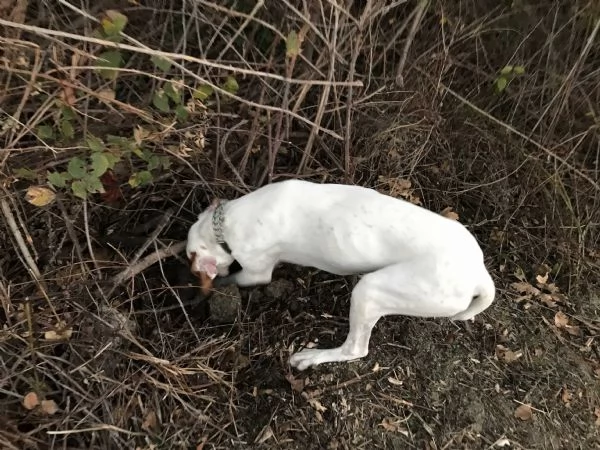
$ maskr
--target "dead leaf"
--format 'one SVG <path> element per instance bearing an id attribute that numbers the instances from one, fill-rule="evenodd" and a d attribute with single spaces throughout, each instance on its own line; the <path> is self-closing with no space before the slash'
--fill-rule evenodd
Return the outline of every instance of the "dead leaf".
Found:
<path id="1" fill-rule="evenodd" d="M 595 424 L 596 426 L 600 427 L 600 407 L 596 407 L 594 413 L 596 417 Z"/>
<path id="2" fill-rule="evenodd" d="M 317 412 L 323 412 L 327 411 L 327 408 L 322 405 L 320 401 L 315 398 L 310 398 L 309 397 L 308 402 Z"/>
<path id="3" fill-rule="evenodd" d="M 573 397 L 573 393 L 570 391 L 564 386 L 563 387 L 561 393 L 561 398 L 563 402 L 566 406 L 570 406 L 570 403 Z"/>
<path id="4" fill-rule="evenodd" d="M 451 220 L 459 221 L 459 215 L 449 206 L 440 212 L 440 216 L 441 215 Z"/>
<path id="5" fill-rule="evenodd" d="M 142 429 L 149 431 L 156 429 L 158 423 L 156 414 L 154 411 L 150 410 L 146 415 L 142 424 Z"/>
<path id="6" fill-rule="evenodd" d="M 532 419 L 533 415 L 533 411 L 530 405 L 526 404 L 523 404 L 516 408 L 516 409 L 514 413 L 514 417 L 519 419 L 523 421 L 528 421 Z"/>
<path id="7" fill-rule="evenodd" d="M 99 194 L 104 202 L 110 205 L 114 205 L 120 201 L 123 197 L 122 193 L 119 186 L 119 183 L 115 176 L 113 171 L 109 169 L 99 178 L 104 188 L 104 192 Z"/>
<path id="8" fill-rule="evenodd" d="M 44 334 L 44 339 L 50 341 L 58 341 L 67 340 L 71 338 L 73 331 L 72 327 L 67 328 L 64 324 L 58 324 L 55 329 L 46 331 Z"/>
<path id="9" fill-rule="evenodd" d="M 388 377 L 388 382 L 393 385 L 399 386 L 403 385 L 403 381 L 393 377 Z"/>
<path id="10" fill-rule="evenodd" d="M 389 178 L 383 176 L 379 176 L 379 181 L 383 183 L 387 187 L 388 191 L 388 195 L 395 197 L 399 196 L 416 205 L 420 205 L 421 203 L 420 199 L 414 194 L 414 190 L 411 188 L 412 184 L 410 180 L 407 179 Z"/>
<path id="11" fill-rule="evenodd" d="M 496 356 L 501 360 L 505 362 L 510 363 L 515 361 L 519 359 L 523 354 L 521 350 L 514 352 L 507 348 L 502 345 L 497 345 L 496 350 Z"/>
<path id="12" fill-rule="evenodd" d="M 408 437 L 408 432 L 405 428 L 401 426 L 402 422 L 401 420 L 390 417 L 386 417 L 379 425 L 389 432 L 399 432 Z"/>
<path id="13" fill-rule="evenodd" d="M 53 202 L 56 196 L 56 194 L 50 189 L 45 187 L 39 186 L 30 186 L 27 190 L 25 197 L 25 200 L 31 204 L 38 207 L 42 207 L 47 205 Z"/>
<path id="14" fill-rule="evenodd" d="M 515 282 L 510 285 L 513 289 L 515 289 L 518 293 L 536 295 L 540 294 L 540 290 L 535 287 L 529 283 L 525 281 L 518 281 L 520 282 Z"/>
<path id="15" fill-rule="evenodd" d="M 40 404 L 39 399 L 36 393 L 34 392 L 30 392 L 24 396 L 23 401 L 23 405 L 27 410 L 31 410 L 33 409 Z"/>
<path id="16" fill-rule="evenodd" d="M 61 81 L 62 90 L 59 96 L 63 102 L 67 105 L 71 107 L 75 105 L 76 101 L 77 101 L 74 88 L 69 84 L 65 81 Z"/>
<path id="17" fill-rule="evenodd" d="M 580 326 L 570 325 L 569 322 L 568 316 L 561 311 L 558 311 L 555 315 L 554 320 L 555 326 L 560 329 L 563 329 L 572 335 L 577 336 L 581 334 Z"/>
<path id="18" fill-rule="evenodd" d="M 47 415 L 54 415 L 59 409 L 54 400 L 42 400 L 41 403 L 41 410 Z"/>
<path id="19" fill-rule="evenodd" d="M 208 439 L 206 436 L 204 436 L 201 441 L 196 447 L 196 450 L 203 450 L 206 443 L 207 443 Z"/>
<path id="20" fill-rule="evenodd" d="M 102 89 L 98 91 L 97 90 L 97 95 L 100 100 L 109 101 L 110 101 L 114 100 L 116 95 L 114 90 L 110 89 Z"/>
<path id="21" fill-rule="evenodd" d="M 557 305 L 553 296 L 549 294 L 541 293 L 539 296 L 539 300 L 545 305 L 551 308 L 555 307 Z"/>
<path id="22" fill-rule="evenodd" d="M 536 281 L 540 284 L 544 285 L 547 283 L 549 274 L 547 271 L 544 276 L 540 275 L 537 275 L 536 277 Z"/>
<path id="23" fill-rule="evenodd" d="M 295 392 L 299 392 L 299 393 L 303 391 L 305 386 L 305 380 L 303 379 L 298 379 L 293 376 L 294 375 L 290 373 L 286 375 L 287 382 L 288 381 L 289 382 L 291 387 Z"/>
<path id="24" fill-rule="evenodd" d="M 257 444 L 260 444 L 265 442 L 269 439 L 274 436 L 274 433 L 272 429 L 269 425 L 268 425 L 264 427 L 256 438 L 254 442 Z"/>

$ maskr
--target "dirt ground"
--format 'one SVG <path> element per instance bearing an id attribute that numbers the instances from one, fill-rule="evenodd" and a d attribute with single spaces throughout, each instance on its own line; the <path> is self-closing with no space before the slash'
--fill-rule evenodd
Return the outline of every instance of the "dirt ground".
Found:
<path id="1" fill-rule="evenodd" d="M 80 3 L 0 0 L 0 21 L 0 208 L 0 448 L 13 449 L 395 449 L 600 449 L 600 70 L 600 10 L 595 2 L 553 2 L 551 6 L 525 1 L 437 2 L 384 2 L 108 1 Z M 288 357 L 303 346 L 338 346 L 346 339 L 350 296 L 356 277 L 337 277 L 314 269 L 281 265 L 269 286 L 223 290 L 202 298 L 182 250 L 189 226 L 214 197 L 235 198 L 266 183 L 296 177 L 321 182 L 345 182 L 371 187 L 461 221 L 478 238 L 497 288 L 496 302 L 472 322 L 396 317 L 381 319 L 372 335 L 369 356 L 349 363 L 327 364 L 301 372 L 289 368 Z"/>

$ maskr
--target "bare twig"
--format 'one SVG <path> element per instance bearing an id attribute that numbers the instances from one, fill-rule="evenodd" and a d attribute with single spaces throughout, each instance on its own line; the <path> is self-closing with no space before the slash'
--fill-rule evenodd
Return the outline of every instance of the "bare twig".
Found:
<path id="1" fill-rule="evenodd" d="M 118 286 L 129 279 L 140 273 L 160 260 L 176 255 L 185 249 L 186 243 L 187 242 L 183 241 L 161 249 L 147 256 L 134 265 L 132 265 L 111 279 L 113 287 L 107 297 L 110 297 L 110 293 Z"/>
<path id="2" fill-rule="evenodd" d="M 404 69 L 407 59 L 408 54 L 412 43 L 416 35 L 418 27 L 421 21 L 423 15 L 428 5 L 428 0 L 418 0 L 418 4 L 415 8 L 416 13 L 409 32 L 407 39 L 405 43 L 400 61 L 398 65 L 396 77 L 396 82 L 400 87 L 404 87 L 404 79 L 403 75 Z"/>

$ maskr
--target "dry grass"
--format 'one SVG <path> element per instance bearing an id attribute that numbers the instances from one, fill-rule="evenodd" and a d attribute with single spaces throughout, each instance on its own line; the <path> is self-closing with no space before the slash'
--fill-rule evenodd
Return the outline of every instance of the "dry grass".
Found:
<path id="1" fill-rule="evenodd" d="M 2 174 L 0 258 L 0 443 L 3 448 L 191 448 L 265 447 L 269 448 L 496 448 L 506 437 L 515 448 L 594 448 L 598 442 L 600 355 L 598 344 L 600 213 L 600 10 L 596 2 L 449 2 L 209 1 L 91 2 L 0 0 L 0 170 Z M 321 345 L 339 343 L 345 332 L 350 281 L 287 267 L 276 275 L 290 284 L 283 295 L 260 289 L 243 291 L 244 306 L 234 324 L 212 324 L 204 304 L 198 304 L 185 261 L 176 254 L 196 213 L 216 195 L 233 197 L 286 177 L 356 183 L 415 200 L 438 212 L 450 205 L 481 242 L 499 289 L 497 304 L 472 325 L 389 317 L 374 333 L 371 356 L 357 363 L 320 368 L 303 377 L 291 374 L 286 362 L 291 349 L 307 339 L 318 338 Z M 148 187 L 133 189 L 125 181 L 137 165 L 127 166 L 119 179 L 124 198 L 114 206 L 94 195 L 84 202 L 62 191 L 52 205 L 38 209 L 23 200 L 30 184 L 44 184 L 46 171 L 64 167 L 73 156 L 85 154 L 84 135 L 132 137 L 137 126 L 144 129 L 143 145 L 173 162 Z M 126 60 L 115 82 L 102 79 L 93 68 L 99 53 L 117 45 L 93 34 L 105 9 L 117 9 L 129 18 L 121 48 Z M 153 94 L 173 78 L 181 82 L 187 100 L 198 85 L 211 85 L 216 95 L 204 104 L 191 101 L 189 119 L 178 122 L 152 105 Z M 535 296 L 524 299 L 510 284 L 520 279 L 530 283 L 547 272 L 564 297 L 555 307 L 538 302 Z M 74 139 L 46 140 L 39 135 L 39 126 L 56 121 L 61 102 L 71 103 L 76 112 Z M 22 396 L 31 392 L 58 405 L 58 413 L 24 409 Z M 526 69 L 498 94 L 494 81 L 507 64 Z M 522 422 L 512 415 L 519 402 L 534 405 L 534 420 Z M 286 38 L 294 30 L 302 42 L 299 55 L 286 58 Z M 564 311 L 580 333 L 570 333 L 553 322 L 557 311 Z M 173 63 L 166 73 L 152 65 L 150 56 L 163 56 Z M 502 360 L 497 344 L 522 355 L 515 361 Z M 36 171 L 36 181 L 16 178 L 19 167 Z M 240 88 L 234 94 L 221 86 L 233 74 Z"/>

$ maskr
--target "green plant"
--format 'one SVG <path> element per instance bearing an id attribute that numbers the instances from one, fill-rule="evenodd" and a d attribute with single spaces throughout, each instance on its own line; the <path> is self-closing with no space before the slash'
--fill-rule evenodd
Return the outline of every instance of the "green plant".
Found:
<path id="1" fill-rule="evenodd" d="M 508 85 L 513 79 L 522 75 L 526 72 L 524 66 L 516 66 L 508 65 L 501 69 L 499 76 L 495 79 L 494 84 L 497 92 L 500 93 L 504 91 Z"/>
<path id="2" fill-rule="evenodd" d="M 85 157 L 74 156 L 68 161 L 66 171 L 47 172 L 47 181 L 56 188 L 63 189 L 69 188 L 75 196 L 85 199 L 92 193 L 105 193 L 101 178 L 109 170 L 113 170 L 116 164 L 124 159 L 128 160 L 132 167 L 138 165 L 134 159 L 138 158 L 145 162 L 145 169 L 132 172 L 128 182 L 133 188 L 145 185 L 153 181 L 155 171 L 160 170 L 167 170 L 170 166 L 170 159 L 166 156 L 161 156 L 135 143 L 136 138 L 130 138 L 114 136 L 107 136 L 107 143 L 90 134 L 85 141 L 85 145 L 89 152 Z M 30 175 L 28 171 L 22 168 L 21 173 Z"/>
<path id="3" fill-rule="evenodd" d="M 107 10 L 101 22 L 101 27 L 94 32 L 94 36 L 113 42 L 118 43 L 122 40 L 121 34 L 127 24 L 128 20 L 126 16 L 119 12 L 114 10 Z M 101 53 L 96 61 L 97 72 L 103 77 L 110 80 L 114 80 L 118 75 L 118 68 L 122 67 L 124 59 L 120 50 L 116 49 L 110 49 Z"/>

